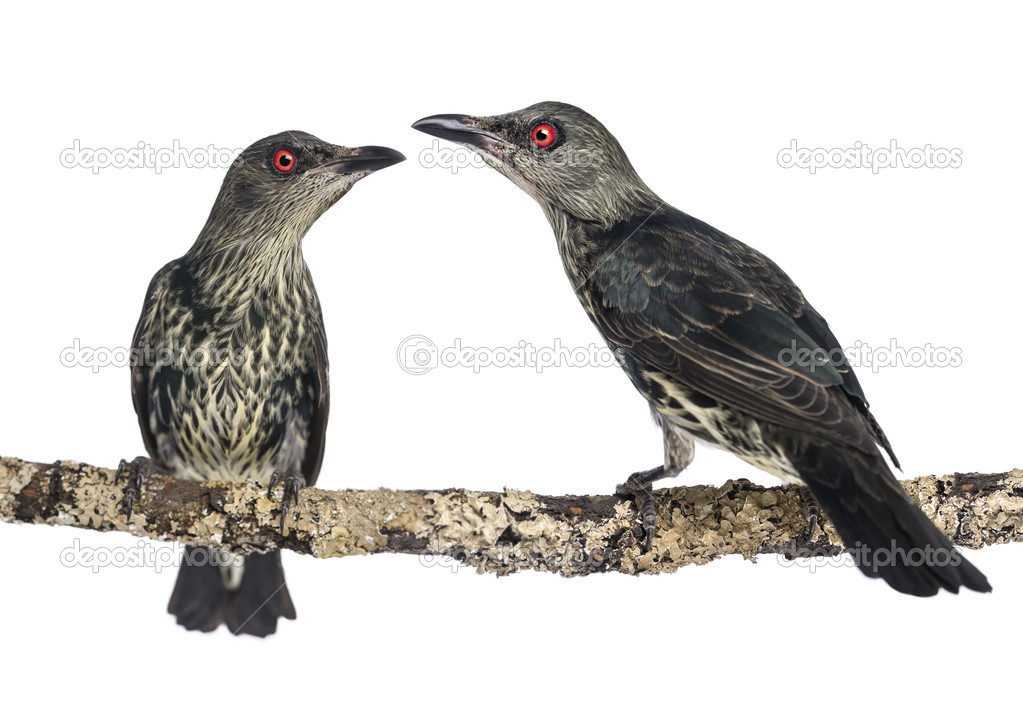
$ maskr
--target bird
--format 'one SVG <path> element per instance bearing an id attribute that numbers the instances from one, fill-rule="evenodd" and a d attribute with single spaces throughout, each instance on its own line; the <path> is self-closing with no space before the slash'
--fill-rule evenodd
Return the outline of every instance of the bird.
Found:
<path id="1" fill-rule="evenodd" d="M 302 240 L 314 222 L 366 175 L 405 160 L 395 149 L 376 146 L 348 147 L 333 145 L 303 131 L 286 131 L 261 139 L 242 151 L 229 168 L 206 223 L 188 251 L 159 270 L 151 280 L 133 337 L 131 394 L 147 455 L 120 462 L 117 478 L 127 481 L 124 494 L 128 522 L 144 487 L 145 477 L 154 472 L 189 480 L 257 481 L 271 489 L 284 482 L 280 525 L 283 530 L 290 504 L 296 504 L 299 488 L 315 483 L 322 463 L 330 401 L 327 343 L 320 303 L 302 249 Z M 167 611 L 186 629 L 212 632 L 223 622 L 232 633 L 264 637 L 276 632 L 278 618 L 295 619 L 295 609 L 284 579 L 280 551 L 236 556 L 226 550 L 188 546 L 185 551 Z"/>
<path id="2" fill-rule="evenodd" d="M 909 497 L 881 453 L 882 449 L 899 469 L 891 443 L 870 411 L 865 394 L 828 323 L 781 268 L 763 253 L 666 203 L 639 177 L 618 140 L 595 117 L 570 104 L 548 101 L 500 115 L 437 114 L 418 120 L 412 128 L 470 149 L 538 202 L 553 230 L 563 266 L 578 299 L 636 389 L 643 394 L 663 435 L 664 463 L 632 474 L 615 491 L 635 500 L 647 550 L 652 546 L 657 514 L 651 484 L 677 475 L 693 461 L 696 440 L 722 449 L 802 490 L 813 537 L 818 509 L 830 519 L 859 570 L 903 593 L 923 597 L 964 588 L 984 592 L 991 589 L 986 577 L 964 557 Z"/>

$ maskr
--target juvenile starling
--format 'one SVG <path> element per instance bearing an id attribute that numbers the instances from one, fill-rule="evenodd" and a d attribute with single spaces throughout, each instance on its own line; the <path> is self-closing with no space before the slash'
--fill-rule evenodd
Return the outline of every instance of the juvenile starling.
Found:
<path id="1" fill-rule="evenodd" d="M 189 252 L 164 266 L 152 279 L 135 332 L 131 380 L 132 396 L 148 456 L 122 463 L 119 472 L 128 474 L 126 494 L 128 518 L 147 474 L 153 470 L 184 479 L 242 481 L 255 480 L 270 487 L 283 480 L 281 527 L 300 487 L 314 484 L 322 462 L 329 405 L 327 345 L 319 301 L 300 244 L 312 224 L 367 174 L 405 160 L 401 153 L 385 147 L 348 148 L 329 144 L 307 133 L 290 130 L 264 139 L 247 148 L 228 171 L 207 222 Z M 279 551 L 240 558 L 222 550 L 188 547 L 167 609 L 188 630 L 212 631 L 224 622 L 232 633 L 263 637 L 275 632 L 278 617 L 295 619 L 295 611 L 285 583 Z"/>
<path id="2" fill-rule="evenodd" d="M 987 580 L 909 498 L 880 453 L 881 446 L 899 467 L 887 438 L 870 413 L 863 391 L 851 368 L 840 359 L 819 359 L 820 354 L 839 354 L 840 345 L 823 318 L 776 263 L 754 249 L 665 203 L 641 181 L 617 140 L 594 117 L 571 105 L 547 101 L 516 112 L 484 118 L 448 114 L 423 118 L 413 128 L 467 146 L 538 201 L 555 233 L 564 267 L 580 301 L 651 410 L 664 435 L 664 464 L 631 475 L 617 492 L 635 497 L 649 548 L 657 515 L 649 486 L 658 479 L 676 476 L 693 460 L 695 438 L 728 451 L 787 482 L 807 488 L 834 525 L 864 574 L 882 578 L 898 591 L 920 596 L 934 595 L 939 589 L 990 591 Z"/>

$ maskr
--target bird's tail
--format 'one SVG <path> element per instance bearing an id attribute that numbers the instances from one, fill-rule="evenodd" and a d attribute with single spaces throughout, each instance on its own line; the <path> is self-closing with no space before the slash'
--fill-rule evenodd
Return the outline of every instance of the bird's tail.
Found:
<path id="1" fill-rule="evenodd" d="M 830 519 L 861 570 L 869 577 L 880 577 L 899 592 L 919 596 L 931 596 L 941 589 L 957 592 L 962 587 L 982 592 L 991 591 L 987 578 L 957 551 L 951 542 L 909 497 L 878 452 L 867 454 L 855 449 L 813 439 L 801 444 L 798 457 L 790 458 L 822 509 Z"/>
<path id="2" fill-rule="evenodd" d="M 225 564 L 217 551 L 206 548 L 188 546 L 183 557 L 175 587 L 168 605 L 168 612 L 176 617 L 177 623 L 189 630 L 213 631 L 223 622 L 234 635 L 246 634 L 262 637 L 275 633 L 278 618 L 295 619 L 296 613 L 286 585 L 279 550 L 264 554 L 245 555 L 242 564 Z"/>

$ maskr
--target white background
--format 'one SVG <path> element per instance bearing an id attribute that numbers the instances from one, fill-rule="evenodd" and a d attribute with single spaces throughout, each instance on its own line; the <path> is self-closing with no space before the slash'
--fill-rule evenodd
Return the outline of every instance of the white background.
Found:
<path id="1" fill-rule="evenodd" d="M 615 368 L 443 370 L 410 377 L 396 363 L 397 346 L 407 335 L 487 347 L 600 343 L 565 279 L 549 227 L 533 201 L 492 170 L 428 171 L 417 159 L 433 140 L 408 125 L 433 112 L 499 113 L 551 98 L 577 104 L 599 117 L 623 144 L 640 174 L 663 199 L 772 255 L 799 284 L 846 344 L 959 347 L 961 367 L 859 369 L 860 379 L 909 476 L 957 471 L 1001 472 L 1021 465 L 1019 383 L 1020 18 L 1017 10 L 930 4 L 825 9 L 814 4 L 720 6 L 709 10 L 637 3 L 417 3 L 400 9 L 353 3 L 219 6 L 209 2 L 158 7 L 80 5 L 4 12 L 3 206 L 0 454 L 45 462 L 65 458 L 111 466 L 142 451 L 125 369 L 65 368 L 58 355 L 76 339 L 93 347 L 127 347 L 152 272 L 187 249 L 201 228 L 224 175 L 222 170 L 65 169 L 58 158 L 77 139 L 89 147 L 169 146 L 238 148 L 283 129 L 301 129 L 345 145 L 382 144 L 401 149 L 410 160 L 366 179 L 313 227 L 304 248 L 321 296 L 330 341 L 332 409 L 322 488 L 515 487 L 545 493 L 606 493 L 632 471 L 658 464 L 661 443 L 643 401 Z M 0 668 L 7 682 L 4 706 L 66 696 L 117 705 L 227 710 L 252 697 L 261 707 L 408 710 L 804 708 L 856 709 L 878 700 L 980 707 L 1017 700 L 1023 546 L 1005 545 L 969 554 L 994 585 L 994 593 L 909 599 L 847 568 L 803 569 L 734 558 L 660 577 L 595 576 L 571 580 L 528 572 L 503 579 L 425 566 L 413 556 L 384 556 L 325 561 L 284 553 L 288 582 L 300 616 L 265 641 L 184 632 L 164 612 L 174 571 L 63 568 L 58 555 L 77 538 L 84 547 L 135 547 L 135 537 L 0 524 Z M 775 157 L 794 138 L 805 147 L 887 146 L 960 148 L 959 169 L 784 170 Z M 702 450 L 680 482 L 774 481 L 725 454 Z"/>

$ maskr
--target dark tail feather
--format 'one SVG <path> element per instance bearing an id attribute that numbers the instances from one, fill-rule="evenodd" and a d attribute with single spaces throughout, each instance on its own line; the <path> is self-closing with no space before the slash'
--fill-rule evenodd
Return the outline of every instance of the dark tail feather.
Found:
<path id="1" fill-rule="evenodd" d="M 178 624 L 189 630 L 208 632 L 215 630 L 223 620 L 223 614 L 227 601 L 228 591 L 225 587 L 218 567 L 211 564 L 210 549 L 188 546 L 180 564 L 177 580 L 168 605 L 168 612 L 176 617 Z"/>
<path id="2" fill-rule="evenodd" d="M 285 582 L 280 551 L 274 551 L 266 554 L 247 555 L 244 560 L 244 573 L 240 587 L 230 594 L 224 617 L 227 626 L 235 635 L 248 634 L 263 638 L 276 632 L 278 618 L 296 619 L 296 612 Z"/>
<path id="3" fill-rule="evenodd" d="M 177 623 L 189 630 L 213 631 L 223 622 L 234 635 L 247 634 L 262 637 L 275 633 L 279 616 L 295 620 L 296 613 L 285 583 L 280 552 L 245 556 L 240 586 L 233 590 L 227 588 L 221 570 L 215 563 L 216 557 L 209 549 L 189 546 L 182 561 L 175 587 L 168 606 L 168 612 L 176 617 Z"/>
<path id="4" fill-rule="evenodd" d="M 872 454 L 815 440 L 799 444 L 801 455 L 794 459 L 794 464 L 820 505 L 822 510 L 833 522 L 847 549 L 851 551 L 860 569 L 869 577 L 881 577 L 897 591 L 917 596 L 932 596 L 941 588 L 956 593 L 962 587 L 982 592 L 990 591 L 991 587 L 983 574 L 955 550 L 951 542 L 909 497 L 878 452 Z"/>

